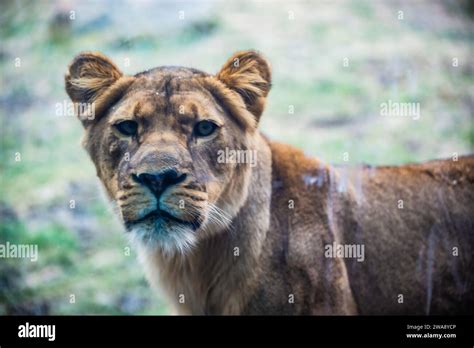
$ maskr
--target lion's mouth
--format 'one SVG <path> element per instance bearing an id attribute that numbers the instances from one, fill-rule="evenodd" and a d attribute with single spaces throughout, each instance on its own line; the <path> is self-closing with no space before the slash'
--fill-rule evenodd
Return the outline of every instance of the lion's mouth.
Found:
<path id="1" fill-rule="evenodd" d="M 200 226 L 200 222 L 196 220 L 192 222 L 183 220 L 178 218 L 167 212 L 158 208 L 155 210 L 138 219 L 132 221 L 128 221 L 125 223 L 127 228 L 133 227 L 131 226 L 150 220 L 155 220 L 155 221 L 160 219 L 184 225 L 193 229 L 193 230 L 197 230 Z"/>

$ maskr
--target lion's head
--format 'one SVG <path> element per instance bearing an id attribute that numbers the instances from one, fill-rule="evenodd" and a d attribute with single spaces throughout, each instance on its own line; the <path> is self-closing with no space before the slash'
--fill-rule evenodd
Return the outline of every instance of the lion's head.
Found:
<path id="1" fill-rule="evenodd" d="M 115 202 L 127 231 L 147 245 L 160 248 L 166 253 L 185 252 L 200 239 L 225 229 L 245 201 L 251 169 L 249 161 L 235 161 L 237 152 L 254 151 L 254 135 L 270 87 L 271 75 L 269 66 L 264 58 L 253 50 L 235 53 L 224 65 L 218 74 L 212 75 L 194 69 L 178 67 L 159 67 L 131 76 L 124 76 L 108 58 L 99 53 L 81 53 L 74 59 L 65 78 L 67 92 L 74 103 L 85 130 L 83 143 L 95 165 L 99 176 L 110 199 Z M 235 155 L 231 158 L 222 158 L 222 153 Z"/>

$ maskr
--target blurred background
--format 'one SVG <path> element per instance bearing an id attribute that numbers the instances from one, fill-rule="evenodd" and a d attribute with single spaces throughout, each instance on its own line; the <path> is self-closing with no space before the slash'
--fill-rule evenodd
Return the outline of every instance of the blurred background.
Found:
<path id="1" fill-rule="evenodd" d="M 273 139 L 293 144 L 329 163 L 399 164 L 472 153 L 474 144 L 473 112 L 474 108 L 473 1 L 269 1 L 20 1 L 2 0 L 0 4 L 0 110 L 1 132 L 0 165 L 0 243 L 37 244 L 40 252 L 37 263 L 26 259 L 0 259 L 0 314 L 168 314 L 171 310 L 162 296 L 149 289 L 141 269 L 120 225 L 103 198 L 93 166 L 80 144 L 82 127 L 75 117 L 57 113 L 58 105 L 69 102 L 64 89 L 64 74 L 72 58 L 81 50 L 99 50 L 109 56 L 125 73 L 132 74 L 160 65 L 183 65 L 215 73 L 233 52 L 242 49 L 258 49 L 269 59 L 273 67 L 273 86 L 260 128 Z M 381 103 L 389 102 L 416 102 L 420 107 L 419 118 L 381 116 Z"/>

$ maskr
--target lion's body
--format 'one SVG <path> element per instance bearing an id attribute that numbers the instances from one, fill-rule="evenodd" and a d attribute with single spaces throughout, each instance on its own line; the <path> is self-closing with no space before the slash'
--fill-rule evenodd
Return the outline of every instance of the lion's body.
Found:
<path id="1" fill-rule="evenodd" d="M 110 200 L 116 204 L 127 233 L 134 238 L 149 281 L 166 292 L 180 314 L 438 314 L 472 313 L 473 304 L 474 246 L 474 159 L 470 157 L 397 167 L 332 167 L 310 158 L 291 146 L 272 142 L 261 135 L 257 128 L 271 84 L 271 70 L 265 59 L 254 51 L 244 51 L 233 55 L 215 76 L 189 68 L 160 67 L 132 76 L 124 76 L 110 60 L 99 53 L 82 53 L 75 58 L 66 77 L 66 90 L 75 103 L 93 103 L 96 115 L 78 113 L 85 129 L 84 142 Z M 257 154 L 255 162 L 222 161 L 217 154 L 225 150 Z"/>
<path id="2" fill-rule="evenodd" d="M 295 294 L 295 313 L 336 313 L 330 309 L 334 295 L 330 288 L 338 274 L 334 275 L 334 259 L 325 257 L 322 244 L 331 244 L 335 237 L 343 245 L 365 245 L 364 262 L 358 262 L 356 258 L 344 258 L 351 292 L 360 314 L 447 314 L 472 312 L 474 303 L 474 262 L 472 252 L 474 245 L 474 157 L 464 157 L 457 160 L 433 161 L 426 164 L 390 167 L 332 168 L 304 158 L 300 151 L 279 144 L 272 146 L 273 163 L 272 222 L 270 233 L 277 235 L 273 255 L 275 270 L 288 265 L 283 276 L 274 277 L 273 282 L 279 283 L 277 279 L 287 280 L 279 285 L 288 294 Z M 288 209 L 288 200 L 294 200 L 294 209 Z M 291 306 L 285 305 L 285 311 L 291 312 Z M 453 247 L 459 250 L 454 256 Z M 329 310 L 321 310 L 325 305 Z"/>
<path id="3" fill-rule="evenodd" d="M 473 313 L 474 309 L 474 157 L 460 157 L 457 161 L 449 160 L 431 161 L 423 164 L 394 167 L 365 168 L 360 174 L 360 202 L 356 208 L 360 228 L 356 231 L 347 230 L 344 234 L 345 243 L 357 242 L 366 244 L 366 262 L 352 262 L 348 269 L 352 289 L 362 314 L 438 314 Z M 403 304 L 392 300 L 403 294 Z"/>

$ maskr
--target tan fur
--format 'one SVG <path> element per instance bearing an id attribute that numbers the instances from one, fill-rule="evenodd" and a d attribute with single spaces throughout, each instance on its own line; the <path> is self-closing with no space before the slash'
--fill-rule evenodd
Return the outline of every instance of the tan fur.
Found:
<path id="1" fill-rule="evenodd" d="M 260 117 L 264 108 L 266 98 L 271 87 L 271 70 L 267 61 L 260 55 L 253 51 L 242 51 L 236 53 L 231 57 L 227 61 L 216 77 L 224 83 L 229 88 L 239 93 L 242 97 L 249 111 L 253 113 L 257 121 Z"/>
<path id="2" fill-rule="evenodd" d="M 306 157 L 301 151 L 290 146 L 269 141 L 257 129 L 271 83 L 271 71 L 268 62 L 255 51 L 242 51 L 232 56 L 215 76 L 192 69 L 176 67 L 161 67 L 129 77 L 123 76 L 113 63 L 101 54 L 85 53 L 75 58 L 66 77 L 66 89 L 74 103 L 97 102 L 95 119 L 82 119 L 85 128 L 84 143 L 110 199 L 117 205 L 128 234 L 135 240 L 146 275 L 152 285 L 165 290 L 180 314 L 396 314 L 465 313 L 474 304 L 472 286 L 474 213 L 474 161 L 472 157 L 397 167 L 335 168 Z M 138 173 L 151 173 L 166 168 L 175 168 L 185 179 L 157 196 L 132 177 Z M 330 258 L 325 255 L 325 247 L 332 244 L 362 244 L 367 248 L 364 262 L 343 258 Z M 255 152 L 258 158 L 255 168 L 248 163 L 220 163 L 216 153 L 225 148 Z M 198 138 L 192 129 L 202 119 L 210 119 L 220 126 L 209 138 Z M 118 133 L 115 125 L 124 120 L 134 120 L 138 125 L 138 133 L 132 137 Z M 177 219 L 149 216 L 157 207 Z M 405 202 L 405 210 L 396 208 L 400 198 Z M 405 304 L 398 303 L 398 294 L 405 294 Z M 459 256 L 452 256 L 452 247 L 459 248 Z"/>

